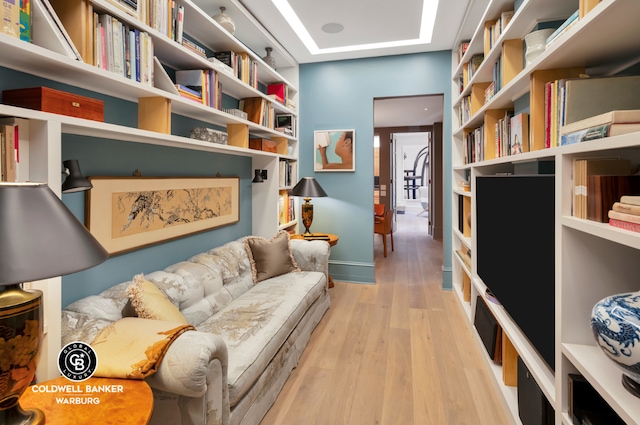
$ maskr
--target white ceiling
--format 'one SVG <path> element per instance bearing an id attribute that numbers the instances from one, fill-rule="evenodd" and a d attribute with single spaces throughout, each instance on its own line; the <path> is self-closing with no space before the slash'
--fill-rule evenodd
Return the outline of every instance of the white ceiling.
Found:
<path id="1" fill-rule="evenodd" d="M 397 0 L 393 2 L 377 0 L 287 0 L 300 19 L 309 33 L 320 48 L 326 48 L 419 38 L 422 4 L 422 0 Z M 271 0 L 239 0 L 285 48 L 299 63 L 303 63 L 369 57 L 444 50 L 448 50 L 452 48 L 466 9 L 470 0 L 440 0 L 436 14 L 432 41 L 428 44 L 421 44 L 410 46 L 314 55 L 310 53 L 281 15 Z M 322 31 L 322 26 L 329 23 L 338 23 L 344 26 L 344 30 L 336 34 L 329 34 Z"/>
<path id="2" fill-rule="evenodd" d="M 436 122 L 442 122 L 443 118 L 443 95 L 431 95 L 429 96 L 418 96 L 377 99 L 374 102 L 374 127 L 378 128 L 383 127 L 394 127 L 424 125 L 431 125 Z"/>
<path id="3" fill-rule="evenodd" d="M 446 50 L 452 49 L 469 2 L 474 6 L 487 0 L 440 0 L 435 19 L 432 40 L 427 44 L 417 44 L 401 47 L 389 47 L 312 55 L 285 20 L 271 0 L 193 0 L 209 15 L 217 14 L 220 6 L 227 6 L 229 15 L 236 21 L 236 36 L 250 46 L 262 46 L 265 34 L 249 30 L 256 27 L 239 14 L 233 15 L 234 6 L 244 8 L 266 29 L 268 38 L 272 35 L 284 48 L 284 52 L 277 48 L 273 54 L 278 64 L 308 63 Z M 319 48 L 327 48 L 368 44 L 419 38 L 423 0 L 396 0 L 392 3 L 380 0 L 287 0 Z M 374 126 L 379 127 L 427 125 L 442 121 L 443 101 L 441 96 L 419 96 L 415 97 L 376 100 Z M 345 27 L 341 33 L 331 34 L 322 31 L 322 26 L 329 23 L 338 23 Z M 254 50 L 260 54 L 261 47 Z"/>

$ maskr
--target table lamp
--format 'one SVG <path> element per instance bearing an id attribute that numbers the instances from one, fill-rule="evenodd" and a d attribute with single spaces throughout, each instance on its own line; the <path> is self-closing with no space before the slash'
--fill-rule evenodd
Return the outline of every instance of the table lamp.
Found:
<path id="1" fill-rule="evenodd" d="M 33 380 L 38 362 L 43 335 L 42 314 L 42 292 L 38 290 L 22 290 L 21 283 L 65 275 L 93 267 L 107 259 L 108 253 L 45 183 L 0 183 L 0 424 L 43 424 L 45 420 L 43 412 L 36 409 L 24 411 L 17 401 Z"/>
<path id="2" fill-rule="evenodd" d="M 310 203 L 311 197 L 327 197 L 326 193 L 315 179 L 311 177 L 303 177 L 290 192 L 290 196 L 302 196 L 305 202 L 302 206 L 302 221 L 305 228 L 305 235 L 311 234 L 310 229 L 313 219 L 313 205 Z"/>

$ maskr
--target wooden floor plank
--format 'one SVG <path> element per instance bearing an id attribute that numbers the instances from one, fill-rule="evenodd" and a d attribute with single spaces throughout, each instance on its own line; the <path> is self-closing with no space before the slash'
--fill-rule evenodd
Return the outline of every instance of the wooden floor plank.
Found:
<path id="1" fill-rule="evenodd" d="M 442 243 L 427 235 L 427 218 L 398 214 L 398 225 L 394 233 L 395 250 L 383 257 L 381 240 L 375 242 L 376 285 L 360 285 L 336 281 L 330 292 L 332 305 L 314 332 L 306 349 L 273 406 L 262 421 L 261 425 L 426 425 L 498 425 L 509 424 L 482 356 L 486 355 L 473 335 L 474 331 L 452 291 L 442 291 Z"/>

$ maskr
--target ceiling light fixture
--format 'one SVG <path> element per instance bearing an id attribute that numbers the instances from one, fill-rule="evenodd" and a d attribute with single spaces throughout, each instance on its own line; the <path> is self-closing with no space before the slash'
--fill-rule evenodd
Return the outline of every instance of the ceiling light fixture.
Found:
<path id="1" fill-rule="evenodd" d="M 375 43 L 327 48 L 320 49 L 308 31 L 287 0 L 271 0 L 276 7 L 312 55 L 347 52 L 384 48 L 427 44 L 431 42 L 439 0 L 423 0 L 422 10 L 421 25 L 419 38 L 415 39 Z"/>
<path id="2" fill-rule="evenodd" d="M 322 26 L 322 32 L 333 34 L 341 32 L 344 30 L 344 26 L 338 23 L 328 23 Z"/>

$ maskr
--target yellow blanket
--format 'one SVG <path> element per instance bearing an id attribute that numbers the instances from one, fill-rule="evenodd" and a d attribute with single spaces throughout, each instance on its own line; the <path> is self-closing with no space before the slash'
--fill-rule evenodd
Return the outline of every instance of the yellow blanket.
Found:
<path id="1" fill-rule="evenodd" d="M 99 333 L 91 344 L 96 353 L 98 366 L 93 376 L 102 377 L 136 379 L 142 379 L 156 372 L 163 357 L 172 342 L 185 331 L 195 330 L 194 326 L 171 322 L 132 317 L 128 317 L 119 320 L 105 328 Z"/>

